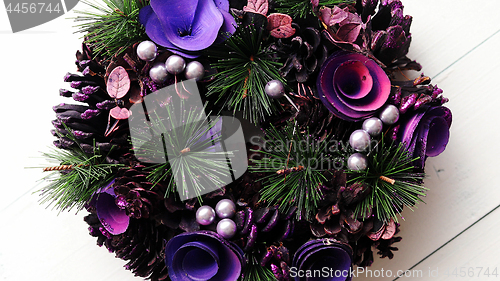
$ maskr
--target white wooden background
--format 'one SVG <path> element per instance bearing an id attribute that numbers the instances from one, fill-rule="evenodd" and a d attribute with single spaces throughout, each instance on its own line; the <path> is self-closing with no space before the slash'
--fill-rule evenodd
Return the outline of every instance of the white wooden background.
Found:
<path id="1" fill-rule="evenodd" d="M 404 0 L 405 13 L 414 16 L 412 28 L 413 40 L 409 56 L 424 65 L 423 71 L 439 85 L 450 100 L 448 106 L 454 111 L 450 143 L 446 151 L 436 158 L 427 160 L 426 172 L 430 175 L 425 184 L 430 190 L 424 204 L 420 204 L 415 212 L 405 212 L 400 234 L 403 238 L 393 260 L 377 259 L 371 269 L 375 274 L 391 270 L 394 276 L 398 270 L 421 270 L 423 277 L 401 278 L 399 280 L 496 280 L 500 277 L 482 275 L 487 268 L 500 274 L 500 208 L 499 162 L 500 78 L 500 3 L 496 0 L 471 1 L 459 0 Z M 71 21 L 62 17 L 38 27 L 16 34 L 11 33 L 6 13 L 2 5 L 0 13 L 0 93 L 3 104 L 0 111 L 1 128 L 0 247 L 0 280 L 24 281 L 29 280 L 107 280 L 111 281 L 138 280 L 121 267 L 124 263 L 102 248 L 95 246 L 95 239 L 89 236 L 83 219 L 84 213 L 58 213 L 37 204 L 38 196 L 31 193 L 41 187 L 36 182 L 43 174 L 37 169 L 24 169 L 31 166 L 42 166 L 45 162 L 40 157 L 40 151 L 47 151 L 53 139 L 49 132 L 54 114 L 51 107 L 60 102 L 71 102 L 67 99 L 58 97 L 58 89 L 66 85 L 61 81 L 66 72 L 74 70 L 74 54 L 80 47 L 79 35 L 72 34 Z M 357 280 L 393 280 L 394 277 L 367 277 L 363 274 Z M 459 277 L 461 268 L 467 272 L 471 269 L 475 277 Z M 450 275 L 456 267 L 458 276 Z M 84 9 L 85 5 L 79 4 L 76 8 Z M 479 267 L 484 267 L 479 277 Z M 448 268 L 450 276 L 445 275 Z"/>

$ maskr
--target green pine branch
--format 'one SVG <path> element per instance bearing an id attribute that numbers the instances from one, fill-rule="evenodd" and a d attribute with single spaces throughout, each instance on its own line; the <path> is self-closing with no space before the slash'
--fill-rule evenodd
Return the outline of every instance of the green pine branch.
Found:
<path id="1" fill-rule="evenodd" d="M 369 168 L 365 171 L 360 171 L 346 170 L 355 176 L 347 182 L 357 182 L 367 184 L 373 189 L 370 194 L 356 206 L 355 215 L 367 215 L 371 209 L 378 219 L 387 223 L 391 218 L 398 222 L 397 216 L 402 212 L 404 205 L 410 209 L 418 202 L 424 202 L 420 197 L 425 196 L 427 188 L 423 186 L 424 173 L 415 172 L 412 163 L 415 159 L 409 153 L 406 149 L 403 144 L 391 142 L 390 144 L 384 143 L 384 138 L 382 137 L 380 144 L 374 148 L 368 157 L 369 161 Z"/>
<path id="2" fill-rule="evenodd" d="M 218 95 L 216 103 L 225 109 L 236 111 L 242 111 L 245 118 L 254 123 L 258 123 L 266 117 L 275 113 L 280 109 L 279 103 L 269 97 L 265 92 L 265 85 L 272 80 L 281 80 L 285 85 L 285 81 L 279 73 L 279 69 L 282 65 L 277 61 L 276 53 L 265 46 L 262 30 L 257 30 L 253 24 L 245 27 L 241 26 L 237 28 L 236 32 L 223 44 L 210 49 L 207 52 L 208 56 L 215 61 L 212 65 L 220 71 L 213 76 L 213 80 L 208 86 L 208 96 L 213 95 Z"/>
<path id="3" fill-rule="evenodd" d="M 118 168 L 124 166 L 120 164 L 112 164 L 106 163 L 106 155 L 101 155 L 98 148 L 94 148 L 94 154 L 88 154 L 81 148 L 77 140 L 70 129 L 65 126 L 69 133 L 65 137 L 75 142 L 78 146 L 69 150 L 55 149 L 51 152 L 43 153 L 43 156 L 47 158 L 49 162 L 55 163 L 57 165 L 71 165 L 71 169 L 63 171 L 53 171 L 47 176 L 42 179 L 50 182 L 47 186 L 37 192 L 42 196 L 41 203 L 43 204 L 48 203 L 61 211 L 70 210 L 76 207 L 78 211 L 84 208 L 84 206 L 98 189 L 105 185 L 113 179 Z"/>
<path id="4" fill-rule="evenodd" d="M 135 151 L 135 155 L 140 159 L 145 159 L 147 163 L 152 157 L 158 159 L 158 155 L 163 156 L 164 163 L 153 164 L 148 178 L 155 186 L 162 182 L 167 183 L 165 198 L 177 191 L 192 197 L 188 192 L 194 188 L 195 196 L 200 200 L 206 186 L 225 186 L 224 178 L 228 172 L 229 158 L 233 156 L 232 151 L 215 151 L 214 146 L 221 141 L 221 132 L 214 127 L 220 119 L 209 120 L 204 110 L 195 110 L 186 106 L 182 101 L 179 108 L 174 108 L 173 102 L 164 105 L 161 118 L 155 111 L 150 113 L 150 124 L 151 133 L 145 134 L 141 134 L 139 128 L 130 128 L 139 132 L 133 135 L 139 137 L 138 141 L 145 144 Z M 167 146 L 171 150 L 167 156 Z M 152 133 L 153 140 L 148 139 Z M 177 180 L 174 175 L 178 175 Z M 179 182 L 179 178 L 184 179 Z"/>
<path id="5" fill-rule="evenodd" d="M 79 28 L 78 32 L 84 33 L 86 39 L 85 43 L 89 44 L 93 49 L 96 55 L 104 54 L 112 56 L 125 50 L 127 46 L 132 46 L 133 44 L 148 39 L 144 28 L 139 22 L 138 17 L 140 9 L 149 4 L 149 0 L 103 0 L 105 5 L 96 2 L 82 1 L 95 10 L 93 11 L 75 11 L 82 15 L 74 18 L 75 22 L 84 22 L 76 26 Z"/>
<path id="6" fill-rule="evenodd" d="M 298 209 L 297 219 L 305 218 L 310 220 L 314 215 L 323 196 L 321 188 L 326 181 L 325 173 L 335 168 L 334 157 L 339 155 L 333 155 L 328 150 L 328 145 L 326 141 L 318 141 L 310 138 L 308 132 L 300 132 L 294 125 L 290 124 L 279 131 L 273 126 L 266 132 L 266 150 L 256 151 L 263 154 L 263 158 L 259 160 L 252 159 L 253 165 L 248 168 L 253 172 L 270 173 L 261 179 L 264 183 L 261 192 L 261 200 L 270 205 L 279 205 L 280 210 L 285 212 L 295 205 Z"/>

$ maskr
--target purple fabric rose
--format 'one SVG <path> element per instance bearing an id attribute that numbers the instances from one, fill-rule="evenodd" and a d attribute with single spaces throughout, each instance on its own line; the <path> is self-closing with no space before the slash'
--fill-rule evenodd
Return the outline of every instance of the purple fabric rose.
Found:
<path id="1" fill-rule="evenodd" d="M 165 260 L 171 281 L 192 281 L 199 280 L 222 281 L 236 281 L 240 277 L 243 264 L 243 252 L 239 247 L 226 240 L 216 233 L 209 231 L 199 231 L 187 233 L 179 234 L 168 241 L 165 250 Z"/>
<path id="2" fill-rule="evenodd" d="M 323 103 L 333 114 L 342 119 L 349 121 L 359 121 L 374 114 L 380 108 L 384 105 L 390 95 L 391 85 L 390 81 L 383 69 L 374 61 L 360 54 L 343 52 L 338 52 L 331 55 L 323 65 L 317 80 L 317 86 L 319 97 Z"/>
<path id="3" fill-rule="evenodd" d="M 236 26 L 235 20 L 229 12 L 229 0 L 151 0 L 150 5 L 142 8 L 139 14 L 139 21 L 145 26 L 146 32 L 150 39 L 156 43 L 169 49 L 173 52 L 188 58 L 194 58 L 199 56 L 199 51 L 205 49 L 210 46 L 215 42 L 221 42 L 227 39 L 228 34 L 234 33 Z"/>
<path id="4" fill-rule="evenodd" d="M 114 192 L 114 188 L 111 187 L 114 182 L 113 179 L 106 187 L 101 188 L 95 196 L 95 201 L 90 203 L 95 205 L 97 215 L 101 223 L 108 232 L 114 235 L 117 235 L 123 233 L 127 230 L 129 223 L 130 219 L 125 210 L 120 208 L 116 205 L 115 200 L 116 196 Z"/>
<path id="5" fill-rule="evenodd" d="M 340 243 L 332 239 L 319 239 L 309 241 L 300 247 L 295 254 L 292 263 L 292 267 L 296 269 L 297 273 L 302 270 L 303 276 L 298 276 L 301 274 L 296 274 L 294 278 L 295 281 L 311 281 L 315 280 L 336 281 L 347 281 L 351 280 L 350 270 L 352 261 L 352 249 L 348 245 Z M 307 271 L 312 275 L 316 271 L 322 272 L 323 268 L 328 268 L 329 272 L 328 277 L 308 276 Z"/>
<path id="6" fill-rule="evenodd" d="M 425 106 L 401 122 L 401 127 L 399 131 L 399 140 L 407 146 L 408 150 L 413 157 L 421 157 L 413 164 L 423 170 L 426 158 L 436 156 L 443 152 L 445 149 L 449 139 L 449 131 L 452 121 L 452 115 L 450 110 L 443 106 L 435 106 L 433 107 Z"/>

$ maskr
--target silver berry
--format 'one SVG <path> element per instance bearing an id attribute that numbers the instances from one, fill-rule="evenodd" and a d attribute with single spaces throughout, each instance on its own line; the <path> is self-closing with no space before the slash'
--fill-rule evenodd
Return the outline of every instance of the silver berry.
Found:
<path id="1" fill-rule="evenodd" d="M 217 204 L 215 208 L 216 213 L 219 218 L 223 219 L 232 217 L 236 212 L 236 207 L 233 201 L 229 199 L 221 199 Z"/>
<path id="2" fill-rule="evenodd" d="M 217 225 L 217 233 L 223 237 L 227 239 L 228 239 L 232 238 L 235 234 L 237 229 L 236 226 L 235 222 L 232 220 L 227 218 L 219 221 L 219 223 Z"/>
<path id="3" fill-rule="evenodd" d="M 150 78 L 156 83 L 162 83 L 166 81 L 168 76 L 168 74 L 164 63 L 156 62 L 150 70 L 149 73 Z"/>
<path id="4" fill-rule="evenodd" d="M 140 59 L 146 61 L 152 61 L 156 58 L 157 54 L 157 47 L 154 42 L 148 41 L 142 41 L 137 47 L 137 54 Z"/>
<path id="5" fill-rule="evenodd" d="M 353 132 L 350 137 L 349 140 L 351 147 L 357 151 L 365 151 L 368 147 L 370 143 L 370 135 L 365 131 L 361 129 L 358 129 Z"/>
<path id="6" fill-rule="evenodd" d="M 209 225 L 214 222 L 215 218 L 216 218 L 216 214 L 213 208 L 209 206 L 206 205 L 199 207 L 196 213 L 196 221 L 201 225 Z"/>
<path id="7" fill-rule="evenodd" d="M 355 170 L 359 171 L 366 170 L 368 166 L 368 161 L 365 155 L 364 155 L 360 153 L 354 153 L 348 158 L 347 165 L 350 170 Z"/>
<path id="8" fill-rule="evenodd" d="M 205 74 L 205 70 L 203 66 L 200 62 L 196 61 L 192 61 L 186 65 L 185 72 L 184 72 L 186 79 L 194 79 L 197 81 L 201 80 L 204 76 Z"/>
<path id="9" fill-rule="evenodd" d="M 167 60 L 165 64 L 168 72 L 175 75 L 179 74 L 183 72 L 186 66 L 185 60 L 181 57 L 177 55 L 171 55 Z"/>
<path id="10" fill-rule="evenodd" d="M 399 118 L 399 111 L 397 107 L 393 105 L 387 105 L 381 112 L 379 117 L 384 124 L 391 125 L 397 122 Z"/>
<path id="11" fill-rule="evenodd" d="M 381 133 L 383 128 L 383 124 L 381 120 L 380 119 L 375 117 L 371 117 L 371 118 L 365 120 L 362 125 L 363 130 L 365 130 L 369 135 L 373 136 L 377 136 Z"/>
<path id="12" fill-rule="evenodd" d="M 284 96 L 285 94 L 285 90 L 284 86 L 282 82 L 278 80 L 272 80 L 268 82 L 265 87 L 265 91 L 268 96 L 274 99 L 280 98 Z"/>

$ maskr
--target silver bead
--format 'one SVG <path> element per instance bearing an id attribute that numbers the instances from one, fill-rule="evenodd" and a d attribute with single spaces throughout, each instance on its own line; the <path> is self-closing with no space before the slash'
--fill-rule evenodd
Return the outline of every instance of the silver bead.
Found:
<path id="1" fill-rule="evenodd" d="M 137 47 L 137 54 L 139 58 L 145 61 L 152 61 L 156 58 L 157 54 L 157 47 L 154 42 L 148 41 L 142 41 Z"/>
<path id="2" fill-rule="evenodd" d="M 216 215 L 216 214 L 213 208 L 205 205 L 206 206 L 201 206 L 196 212 L 196 221 L 201 225 L 209 225 L 214 222 Z"/>
<path id="3" fill-rule="evenodd" d="M 216 213 L 219 218 L 223 219 L 232 217 L 236 212 L 236 207 L 233 201 L 229 199 L 221 199 L 217 204 L 215 208 Z"/>
<path id="4" fill-rule="evenodd" d="M 399 111 L 397 107 L 393 105 L 387 105 L 382 111 L 380 114 L 380 118 L 383 123 L 389 125 L 391 125 L 397 122 L 399 118 Z"/>
<path id="5" fill-rule="evenodd" d="M 285 94 L 285 90 L 284 86 L 282 82 L 278 80 L 272 80 L 268 82 L 265 87 L 265 91 L 268 96 L 274 99 L 280 98 L 284 96 Z"/>
<path id="6" fill-rule="evenodd" d="M 361 152 L 366 150 L 370 144 L 370 135 L 365 131 L 361 129 L 358 129 L 353 132 L 350 137 L 349 142 L 352 148 L 356 150 Z"/>
<path id="7" fill-rule="evenodd" d="M 348 158 L 347 165 L 350 170 L 358 170 L 356 171 L 366 170 L 368 165 L 368 161 L 365 155 L 364 155 L 360 153 L 354 153 Z"/>
<path id="8" fill-rule="evenodd" d="M 168 76 L 168 74 L 164 63 L 156 62 L 150 70 L 149 73 L 150 78 L 156 83 L 162 83 L 166 81 Z"/>
<path id="9" fill-rule="evenodd" d="M 237 229 L 234 221 L 226 218 L 219 221 L 219 223 L 217 225 L 217 233 L 223 237 L 227 239 L 228 239 L 232 238 L 235 234 Z"/>
<path id="10" fill-rule="evenodd" d="M 363 130 L 365 130 L 369 135 L 374 136 L 378 136 L 382 131 L 383 125 L 382 121 L 379 118 L 373 117 L 370 118 L 365 120 L 362 125 Z"/>
<path id="11" fill-rule="evenodd" d="M 190 61 L 192 62 L 188 63 L 185 69 L 185 75 L 186 79 L 194 79 L 197 81 L 201 80 L 204 76 L 205 74 L 205 70 L 203 66 L 200 62 L 196 61 Z"/>
<path id="12" fill-rule="evenodd" d="M 177 55 L 171 55 L 167 60 L 165 64 L 168 72 L 175 75 L 179 74 L 183 72 L 186 66 L 185 60 L 181 57 Z"/>

